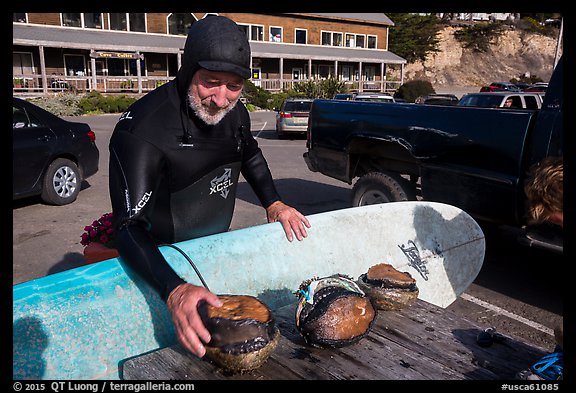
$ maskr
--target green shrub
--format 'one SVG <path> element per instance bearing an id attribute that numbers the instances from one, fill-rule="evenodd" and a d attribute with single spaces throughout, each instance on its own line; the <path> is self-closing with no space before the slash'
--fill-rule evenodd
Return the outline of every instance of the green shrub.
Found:
<path id="1" fill-rule="evenodd" d="M 92 91 L 85 95 L 80 99 L 79 104 L 83 114 L 99 113 L 99 102 L 102 98 L 102 94 L 96 91 Z"/>
<path id="2" fill-rule="evenodd" d="M 320 82 L 315 80 L 307 80 L 302 82 L 294 83 L 293 88 L 291 92 L 289 92 L 290 96 L 297 96 L 311 98 L 316 98 L 321 96 L 321 91 Z"/>
<path id="3" fill-rule="evenodd" d="M 253 112 L 255 111 L 257 107 L 255 105 L 248 103 L 247 102 L 246 107 L 249 112 Z"/>
<path id="4" fill-rule="evenodd" d="M 328 78 L 320 81 L 320 94 L 317 98 L 329 98 L 327 99 L 333 98 L 335 94 L 340 93 L 346 92 L 347 89 L 344 82 L 340 81 L 332 76 Z"/>
<path id="5" fill-rule="evenodd" d="M 30 99 L 31 102 L 48 111 L 58 116 L 76 116 L 86 114 L 119 113 L 126 111 L 129 106 L 139 98 L 130 96 L 124 94 L 118 95 L 105 96 L 96 91 L 92 91 L 84 95 L 80 95 L 69 92 L 64 92 L 54 95 Z"/>
<path id="6" fill-rule="evenodd" d="M 401 85 L 394 95 L 395 98 L 399 98 L 404 99 L 409 102 L 414 102 L 419 96 L 423 96 L 435 93 L 435 91 L 432 85 L 429 81 L 421 80 L 415 80 L 404 83 L 402 86 Z"/>
<path id="7" fill-rule="evenodd" d="M 133 103 L 137 100 L 137 98 L 128 96 L 124 94 L 120 95 L 115 95 L 105 96 L 98 92 L 93 91 L 81 97 L 79 105 L 83 114 L 113 113 L 122 113 Z"/>
<path id="8" fill-rule="evenodd" d="M 275 93 L 271 95 L 270 102 L 269 100 L 268 105 L 267 109 L 279 109 L 284 101 L 290 96 L 287 92 L 278 92 L 280 93 Z"/>
<path id="9" fill-rule="evenodd" d="M 74 116 L 81 115 L 83 112 L 79 105 L 80 97 L 75 94 L 67 92 L 63 92 L 52 96 L 43 97 L 31 99 L 30 101 L 40 107 L 58 116 Z"/>
<path id="10" fill-rule="evenodd" d="M 322 80 L 309 80 L 297 83 L 294 84 L 294 89 L 287 92 L 291 96 L 298 96 L 312 98 L 332 98 L 337 93 L 342 93 L 348 91 L 344 83 L 331 76 Z"/>
<path id="11" fill-rule="evenodd" d="M 246 99 L 247 103 L 251 104 L 258 107 L 269 109 L 268 104 L 271 94 L 271 93 L 259 87 L 254 85 L 250 80 L 246 80 L 244 83 L 243 95 Z"/>

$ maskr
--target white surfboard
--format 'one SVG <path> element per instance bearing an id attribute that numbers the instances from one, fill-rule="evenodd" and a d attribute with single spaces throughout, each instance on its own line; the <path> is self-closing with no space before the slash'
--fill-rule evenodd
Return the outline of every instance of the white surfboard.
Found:
<path id="1" fill-rule="evenodd" d="M 446 204 L 427 202 L 397 202 L 345 209 L 308 216 L 312 226 L 308 231 L 309 237 L 301 241 L 287 242 L 280 223 L 263 225 L 210 237 L 184 242 L 179 245 L 197 264 L 204 279 L 212 291 L 218 293 L 241 293 L 259 296 L 267 295 L 262 291 L 275 291 L 281 296 L 284 289 L 295 291 L 301 282 L 314 276 L 322 277 L 337 273 L 349 275 L 355 279 L 372 265 L 388 262 L 398 270 L 408 272 L 416 279 L 421 299 L 441 307 L 449 306 L 475 279 L 483 263 L 485 250 L 484 235 L 476 221 L 460 209 Z M 189 281 L 201 285 L 196 273 L 190 270 L 189 264 L 176 250 L 165 253 L 172 266 Z M 238 272 L 232 280 L 223 279 L 233 272 Z M 270 298 L 272 306 L 283 299 Z"/>

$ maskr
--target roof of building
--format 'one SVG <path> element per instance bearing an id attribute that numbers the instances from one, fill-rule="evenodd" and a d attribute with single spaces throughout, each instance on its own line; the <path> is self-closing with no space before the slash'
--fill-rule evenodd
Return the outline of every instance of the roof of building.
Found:
<path id="1" fill-rule="evenodd" d="M 125 32 L 107 30 L 72 28 L 68 27 L 22 24 L 13 23 L 13 44 L 17 45 L 54 47 L 101 50 L 114 50 L 132 52 L 141 51 L 165 53 L 177 53 L 183 50 L 186 38 L 185 36 L 178 36 L 158 34 Z"/>
<path id="2" fill-rule="evenodd" d="M 186 37 L 160 34 L 124 32 L 106 30 L 88 29 L 13 23 L 13 45 L 39 46 L 82 49 L 89 50 L 99 50 L 131 52 L 175 53 L 183 51 Z M 304 59 L 361 62 L 370 62 L 398 64 L 405 64 L 406 60 L 389 51 L 370 49 L 312 45 L 250 41 L 253 57 Z"/>
<path id="3" fill-rule="evenodd" d="M 399 56 L 389 51 L 370 49 L 338 47 L 315 45 L 293 44 L 283 44 L 259 41 L 250 42 L 253 56 L 258 57 L 276 58 L 287 57 L 295 59 L 330 60 L 335 61 L 358 62 L 382 62 L 394 64 L 405 64 L 406 60 Z"/>
<path id="4" fill-rule="evenodd" d="M 384 25 L 394 26 L 393 21 L 387 17 L 384 13 L 308 13 L 308 15 L 312 15 L 330 18 L 334 18 L 366 22 L 373 23 L 386 24 Z"/>

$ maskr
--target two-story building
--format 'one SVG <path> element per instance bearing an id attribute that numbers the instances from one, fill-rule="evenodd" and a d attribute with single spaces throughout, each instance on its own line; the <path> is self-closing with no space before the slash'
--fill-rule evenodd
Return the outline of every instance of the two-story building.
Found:
<path id="1" fill-rule="evenodd" d="M 210 13 L 13 13 L 13 92 L 43 94 L 69 89 L 81 92 L 96 90 L 102 92 L 129 92 L 140 93 L 149 91 L 175 77 L 180 64 L 187 32 L 191 24 Z M 388 32 L 393 23 L 384 13 L 284 13 L 280 14 L 236 13 L 218 13 L 232 19 L 245 30 L 251 46 L 252 66 L 252 83 L 270 91 L 279 91 L 292 87 L 295 82 L 333 77 L 346 83 L 351 91 L 392 91 L 402 83 L 405 60 L 388 50 Z M 391 78 L 390 68 L 396 70 Z"/>

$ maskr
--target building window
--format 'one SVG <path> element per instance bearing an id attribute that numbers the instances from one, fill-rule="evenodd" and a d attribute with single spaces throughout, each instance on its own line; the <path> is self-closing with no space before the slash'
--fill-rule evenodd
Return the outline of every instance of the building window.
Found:
<path id="1" fill-rule="evenodd" d="M 375 77 L 375 67 L 373 66 L 366 66 L 364 69 L 365 80 L 368 81 L 374 81 Z"/>
<path id="2" fill-rule="evenodd" d="M 355 48 L 353 47 L 360 48 L 364 48 L 365 46 L 365 36 L 360 34 L 347 33 L 345 36 L 345 45 L 346 47 Z M 374 39 L 374 48 L 376 48 L 375 43 L 376 36 L 369 36 L 369 42 L 371 37 L 372 38 Z"/>
<path id="3" fill-rule="evenodd" d="M 118 59 L 112 58 L 107 60 L 107 67 L 108 75 L 113 76 L 137 76 L 137 59 Z M 146 66 L 143 61 L 142 69 L 146 69 Z"/>
<path id="4" fill-rule="evenodd" d="M 244 31 L 248 39 L 254 41 L 264 41 L 264 25 L 243 25 L 239 24 L 238 26 Z M 272 41 L 272 34 L 277 30 L 272 29 L 280 29 L 280 39 L 282 33 L 281 28 L 270 28 L 270 41 Z"/>
<path id="5" fill-rule="evenodd" d="M 355 36 L 356 35 L 347 33 L 345 36 L 345 47 L 354 47 L 355 45 Z"/>
<path id="6" fill-rule="evenodd" d="M 81 18 L 81 14 L 79 13 L 62 13 L 62 24 L 63 26 L 74 27 L 82 27 Z"/>
<path id="7" fill-rule="evenodd" d="M 335 46 L 342 46 L 343 44 L 342 40 L 343 36 L 343 34 L 341 33 L 333 33 L 332 40 L 332 45 Z"/>
<path id="8" fill-rule="evenodd" d="M 322 80 L 327 79 L 334 75 L 334 66 L 328 65 L 319 65 L 318 68 L 318 75 Z"/>
<path id="9" fill-rule="evenodd" d="M 93 28 L 102 29 L 102 14 L 100 13 L 84 13 L 83 16 L 84 22 L 84 26 L 82 27 L 89 28 Z"/>
<path id="10" fill-rule="evenodd" d="M 250 36 L 249 27 L 250 26 L 239 24 L 238 24 L 239 28 L 244 32 L 247 38 L 248 40 Z"/>
<path id="11" fill-rule="evenodd" d="M 34 70 L 32 53 L 26 52 L 13 52 L 13 76 L 20 75 L 27 75 L 34 74 Z"/>
<path id="12" fill-rule="evenodd" d="M 127 31 L 127 14 L 125 13 L 110 13 L 109 15 L 109 19 L 110 29 L 112 30 Z"/>
<path id="13" fill-rule="evenodd" d="M 189 13 L 173 13 L 168 16 L 168 34 L 173 35 L 187 35 L 188 31 L 191 26 L 195 21 L 195 18 Z"/>
<path id="14" fill-rule="evenodd" d="M 142 32 L 146 32 L 145 13 L 109 13 L 110 29 L 112 30 L 127 31 Z"/>
<path id="15" fill-rule="evenodd" d="M 129 31 L 138 32 L 146 32 L 146 18 L 145 13 L 129 13 Z"/>
<path id="16" fill-rule="evenodd" d="M 367 48 L 374 49 L 378 48 L 377 47 L 377 38 L 376 36 L 368 35 L 367 38 Z"/>
<path id="17" fill-rule="evenodd" d="M 263 26 L 259 26 L 253 25 L 251 26 L 250 27 L 250 35 L 249 39 L 251 40 L 258 41 L 262 41 L 264 40 L 263 35 Z"/>
<path id="18" fill-rule="evenodd" d="M 13 13 L 13 22 L 15 22 L 26 23 L 27 21 L 26 17 L 26 13 Z"/>
<path id="19" fill-rule="evenodd" d="M 353 70 L 352 66 L 343 66 L 342 69 L 342 80 L 345 81 L 350 81 L 353 74 Z"/>
<path id="20" fill-rule="evenodd" d="M 334 32 L 328 32 L 324 31 L 322 32 L 321 33 L 321 45 L 334 46 L 341 46 L 343 45 L 342 40 L 343 35 L 342 33 Z"/>
<path id="21" fill-rule="evenodd" d="M 71 76 L 85 76 L 86 74 L 85 60 L 84 56 L 80 55 L 72 55 L 64 54 L 64 61 L 65 65 L 66 75 Z"/>
<path id="22" fill-rule="evenodd" d="M 301 29 L 295 29 L 295 43 L 298 44 L 307 44 L 307 30 Z"/>
<path id="23" fill-rule="evenodd" d="M 76 27 L 93 28 L 102 29 L 102 13 L 61 13 L 62 21 L 62 25 L 69 27 Z"/>
<path id="24" fill-rule="evenodd" d="M 272 42 L 282 42 L 282 28 L 280 27 L 270 27 L 270 28 L 269 40 Z"/>
<path id="25" fill-rule="evenodd" d="M 118 59 L 110 58 L 112 59 L 107 59 L 107 63 L 108 75 L 113 76 L 125 76 L 128 74 L 126 66 L 126 60 L 124 59 Z"/>

